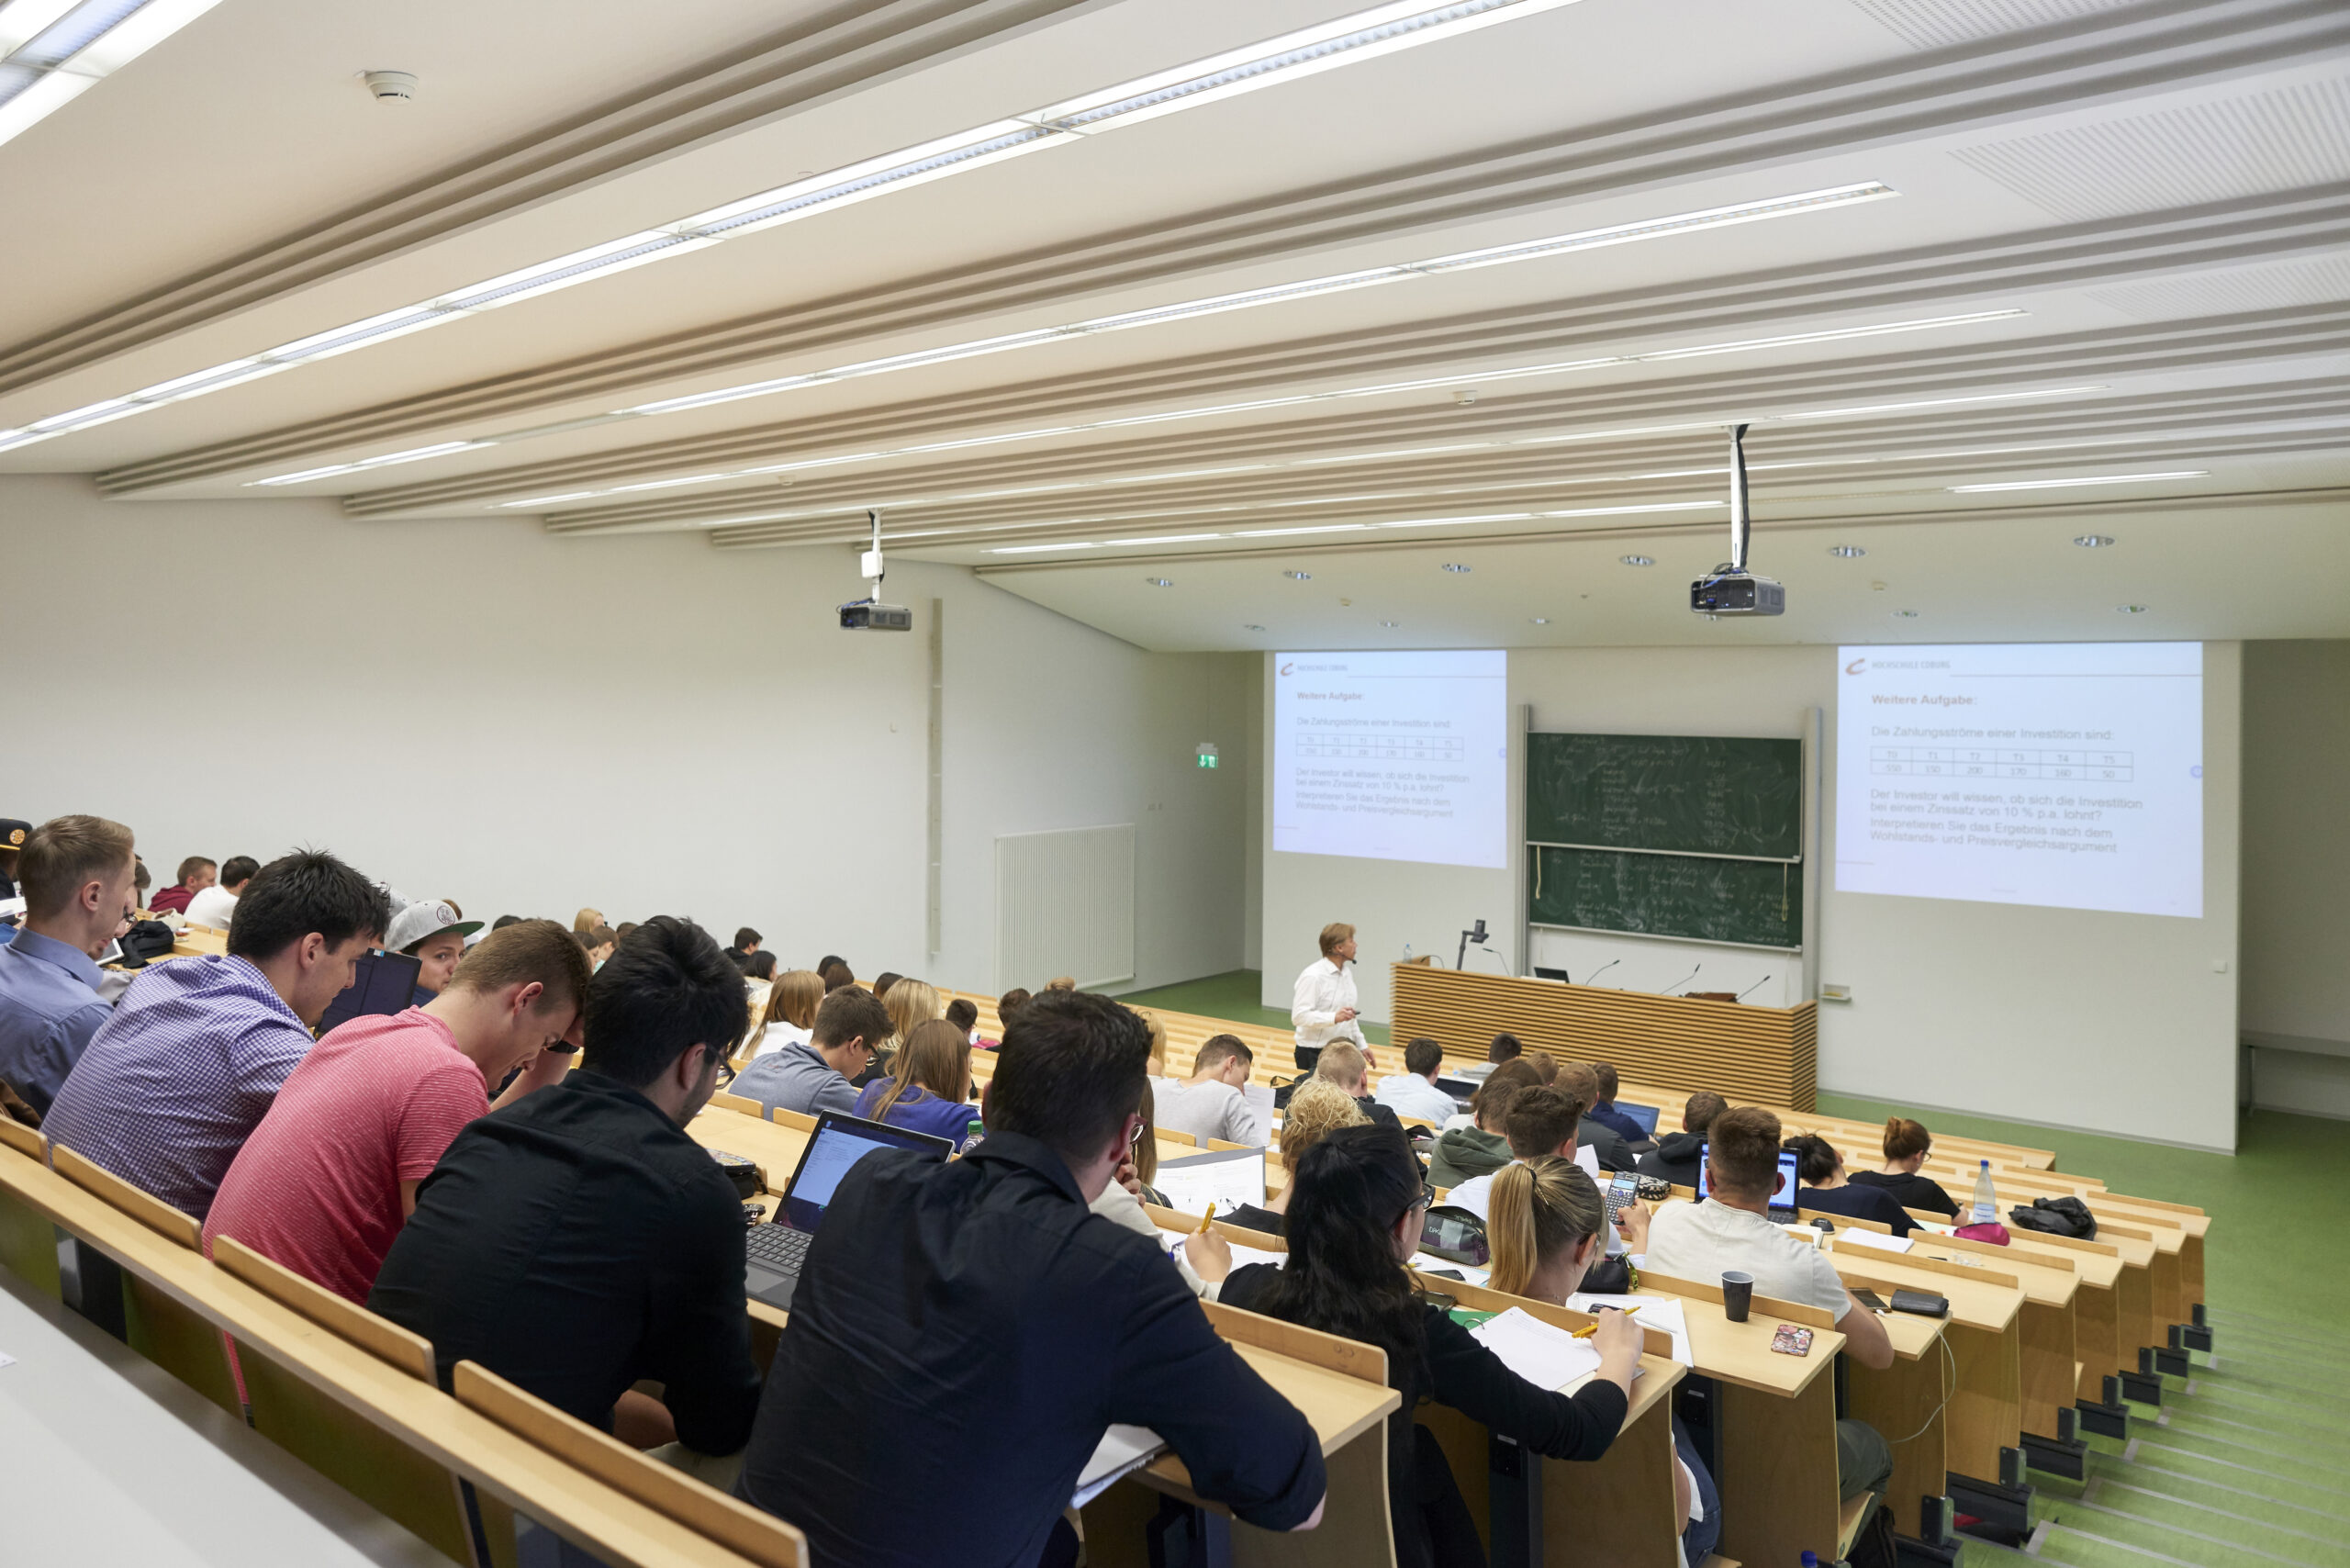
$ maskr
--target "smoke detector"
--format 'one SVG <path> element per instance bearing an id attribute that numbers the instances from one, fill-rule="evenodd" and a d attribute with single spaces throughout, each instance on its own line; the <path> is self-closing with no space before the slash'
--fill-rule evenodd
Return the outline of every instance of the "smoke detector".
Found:
<path id="1" fill-rule="evenodd" d="M 375 70 L 363 73 L 363 80 L 373 96 L 383 101 L 411 101 L 416 96 L 418 79 L 414 73 L 388 70 Z"/>

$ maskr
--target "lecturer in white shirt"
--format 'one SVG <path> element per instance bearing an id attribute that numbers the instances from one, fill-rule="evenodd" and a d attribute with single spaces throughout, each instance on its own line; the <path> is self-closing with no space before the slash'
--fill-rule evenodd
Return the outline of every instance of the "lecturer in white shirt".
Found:
<path id="1" fill-rule="evenodd" d="M 1358 1019 L 1358 998 L 1355 980 L 1348 968 L 1357 955 L 1354 926 L 1336 922 L 1323 928 L 1319 940 L 1322 957 L 1304 969 L 1294 983 L 1292 1014 L 1296 1047 L 1301 1050 L 1343 1040 L 1367 1047 Z"/>

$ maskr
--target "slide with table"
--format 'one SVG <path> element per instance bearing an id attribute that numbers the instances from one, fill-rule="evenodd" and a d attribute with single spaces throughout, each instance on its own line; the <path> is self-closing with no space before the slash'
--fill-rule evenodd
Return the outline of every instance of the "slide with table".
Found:
<path id="1" fill-rule="evenodd" d="M 1277 852 L 1335 855 L 1498 868 L 1507 865 L 1507 655 L 1501 650 L 1278 654 L 1274 659 L 1273 847 Z"/>
<path id="2" fill-rule="evenodd" d="M 2202 648 L 2199 642 L 1842 647 L 1838 689 L 1836 887 L 1838 890 L 2199 918 L 2203 899 Z"/>

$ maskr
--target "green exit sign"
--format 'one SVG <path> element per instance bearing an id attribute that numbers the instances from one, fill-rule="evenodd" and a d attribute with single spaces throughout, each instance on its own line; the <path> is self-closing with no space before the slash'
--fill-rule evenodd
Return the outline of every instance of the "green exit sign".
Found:
<path id="1" fill-rule="evenodd" d="M 1218 767 L 1218 754 L 1216 745 L 1213 743 L 1201 743 L 1195 749 L 1198 767 L 1213 769 Z"/>

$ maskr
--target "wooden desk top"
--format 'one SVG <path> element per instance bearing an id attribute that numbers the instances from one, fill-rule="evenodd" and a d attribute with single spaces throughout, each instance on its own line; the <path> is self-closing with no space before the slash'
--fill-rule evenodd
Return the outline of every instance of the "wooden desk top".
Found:
<path id="1" fill-rule="evenodd" d="M 23 1154 L 0 1148 L 0 1185 L 189 1309 L 285 1365 L 301 1379 L 432 1460 L 463 1474 L 616 1563 L 640 1568 L 751 1567 L 747 1559 L 589 1477 L 565 1462 L 502 1428 L 448 1395 L 339 1338 L 210 1263 L 201 1254 L 173 1243 Z"/>
<path id="2" fill-rule="evenodd" d="M 1773 1351 L 1769 1347 L 1783 1320 L 1756 1312 L 1743 1324 L 1729 1321 L 1718 1301 L 1646 1289 L 1637 1294 L 1681 1300 L 1695 1372 L 1764 1393 L 1791 1397 L 1802 1393 L 1819 1375 L 1832 1366 L 1836 1353 L 1843 1348 L 1846 1337 L 1833 1329 L 1815 1328 L 1812 1353 L 1801 1358 Z"/>
<path id="3" fill-rule="evenodd" d="M 1896 1254 L 1855 1249 L 1831 1251 L 1828 1256 L 1842 1278 L 1881 1289 L 1887 1285 L 1945 1296 L 1951 1304 L 1949 1323 L 2001 1334 L 2015 1324 L 2026 1296 L 2020 1285 L 1971 1278 L 1915 1266 Z"/>
<path id="4" fill-rule="evenodd" d="M 1332 1371 L 1257 1346 L 1235 1344 L 1238 1355 L 1309 1420 L 1326 1457 L 1377 1424 L 1400 1406 L 1400 1394 L 1393 1388 Z M 1158 1457 L 1136 1474 L 1147 1485 L 1192 1505 L 1228 1516 L 1229 1506 L 1203 1499 L 1192 1490 L 1188 1468 L 1171 1450 Z"/>
<path id="5" fill-rule="evenodd" d="M 1964 1267 L 1978 1268 L 2015 1278 L 2026 1299 L 2040 1305 L 2068 1306 L 2073 1303 L 2080 1284 L 2080 1277 L 2068 1260 L 2012 1248 L 1996 1249 L 1997 1256 L 1986 1255 L 1919 1232 L 1911 1255 L 1934 1258 Z"/>

